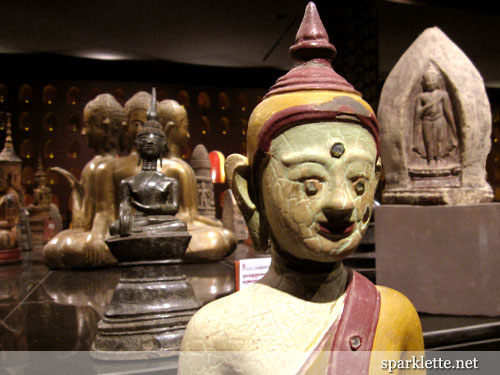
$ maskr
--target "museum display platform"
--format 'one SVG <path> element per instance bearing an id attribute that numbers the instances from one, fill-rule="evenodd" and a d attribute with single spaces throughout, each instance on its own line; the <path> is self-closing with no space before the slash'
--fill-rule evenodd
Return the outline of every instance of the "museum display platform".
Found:
<path id="1" fill-rule="evenodd" d="M 84 351 L 89 350 L 97 332 L 97 325 L 110 301 L 115 287 L 120 277 L 120 271 L 118 267 L 86 271 L 61 271 L 49 270 L 43 263 L 39 249 L 32 252 L 23 252 L 23 263 L 0 267 L 0 349 L 4 351 L 62 351 L 70 353 L 60 358 L 61 366 L 67 365 L 76 366 Z M 453 316 L 421 314 L 426 350 L 500 350 L 500 317 Z M 193 286 L 197 298 L 204 304 L 235 291 L 234 260 L 254 257 L 253 249 L 245 244 L 240 244 L 232 256 L 221 261 L 209 263 L 183 265 L 183 271 Z M 102 374 L 121 373 L 137 374 L 176 373 L 176 357 L 168 359 L 136 362 L 128 361 L 125 368 L 116 363 L 104 363 L 100 361 L 81 361 L 83 367 L 93 363 L 91 372 Z"/>

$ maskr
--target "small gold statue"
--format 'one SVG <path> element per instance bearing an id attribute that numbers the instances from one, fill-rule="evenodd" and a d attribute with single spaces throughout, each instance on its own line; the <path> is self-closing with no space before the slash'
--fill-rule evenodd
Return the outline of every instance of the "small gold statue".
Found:
<path id="1" fill-rule="evenodd" d="M 11 126 L 11 114 L 7 113 L 7 132 L 4 147 L 0 155 L 0 264 L 7 264 L 21 261 L 20 241 L 21 242 L 20 234 L 16 227 L 19 222 L 22 198 L 21 181 L 21 160 L 16 154 L 13 146 Z"/>
<path id="2" fill-rule="evenodd" d="M 116 156 L 119 137 L 124 119 L 124 110 L 111 94 L 101 94 L 84 107 L 84 126 L 81 133 L 87 137 L 89 147 L 93 149 L 96 156 L 84 166 L 80 183 L 73 174 L 61 168 L 56 167 L 52 169 L 67 178 L 71 187 L 72 220 L 71 229 L 61 232 L 46 244 L 43 251 L 46 263 L 50 268 L 90 268 L 101 267 L 116 264 L 115 260 L 104 241 L 109 235 L 109 228 L 112 222 L 116 219 L 115 194 L 113 183 L 113 162 Z"/>
<path id="3" fill-rule="evenodd" d="M 34 202 L 27 207 L 29 214 L 29 221 L 33 244 L 36 245 L 40 245 L 44 244 L 60 231 L 62 226 L 62 219 L 58 208 L 52 201 L 52 195 L 50 187 L 47 184 L 47 176 L 43 168 L 41 156 L 39 157 L 37 171 L 35 174 L 35 178 L 37 186 L 34 190 Z"/>

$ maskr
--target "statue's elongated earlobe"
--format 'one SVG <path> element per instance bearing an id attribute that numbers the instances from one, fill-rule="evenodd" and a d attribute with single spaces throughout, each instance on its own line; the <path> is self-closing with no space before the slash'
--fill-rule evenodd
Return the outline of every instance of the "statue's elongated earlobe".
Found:
<path id="1" fill-rule="evenodd" d="M 228 183 L 234 195 L 241 212 L 248 226 L 253 243 L 256 250 L 264 251 L 268 248 L 269 230 L 265 220 L 257 208 L 256 204 L 252 200 L 250 193 L 251 185 L 251 170 L 246 157 L 240 154 L 232 154 L 226 159 L 225 166 L 226 177 L 228 178 Z"/>

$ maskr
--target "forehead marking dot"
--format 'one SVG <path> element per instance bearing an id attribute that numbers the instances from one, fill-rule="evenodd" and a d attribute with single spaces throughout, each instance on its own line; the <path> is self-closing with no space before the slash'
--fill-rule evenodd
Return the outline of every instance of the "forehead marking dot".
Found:
<path id="1" fill-rule="evenodd" d="M 331 147 L 330 152 L 332 157 L 339 158 L 341 157 L 345 150 L 343 143 L 339 142 L 337 142 Z"/>

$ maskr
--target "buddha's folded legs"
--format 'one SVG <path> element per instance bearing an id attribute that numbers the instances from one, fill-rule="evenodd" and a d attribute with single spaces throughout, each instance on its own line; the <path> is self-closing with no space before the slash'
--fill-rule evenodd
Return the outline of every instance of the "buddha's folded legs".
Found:
<path id="1" fill-rule="evenodd" d="M 116 264 L 116 259 L 113 257 L 104 241 L 104 237 L 91 232 L 87 232 L 78 230 L 65 230 L 57 235 L 46 244 L 43 251 L 45 262 L 50 269 L 71 269 L 103 267 Z"/>

